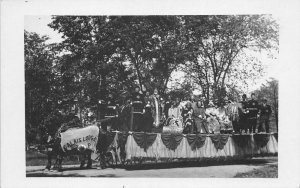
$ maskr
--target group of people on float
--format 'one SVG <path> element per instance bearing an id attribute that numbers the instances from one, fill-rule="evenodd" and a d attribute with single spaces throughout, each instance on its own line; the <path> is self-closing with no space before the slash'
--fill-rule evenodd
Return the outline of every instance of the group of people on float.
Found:
<path id="1" fill-rule="evenodd" d="M 256 131 L 257 119 L 259 118 L 258 132 L 264 131 L 263 126 L 264 124 L 265 131 L 269 133 L 269 118 L 272 111 L 270 106 L 266 103 L 266 99 L 263 100 L 261 105 L 259 105 L 255 98 L 255 94 L 251 94 L 251 98 L 249 101 L 244 93 L 242 100 L 238 102 L 229 101 L 226 96 L 223 101 L 209 101 L 207 105 L 203 96 L 192 96 L 181 99 L 177 97 L 172 99 L 170 95 L 164 99 L 159 95 L 157 87 L 151 95 L 149 91 L 145 91 L 145 95 L 141 92 L 139 87 L 136 87 L 132 95 L 127 98 L 125 105 L 133 105 L 133 123 L 132 131 L 150 131 L 154 127 L 164 126 L 164 130 L 171 130 L 186 133 L 238 133 L 246 132 L 251 133 L 255 133 Z"/>
<path id="2" fill-rule="evenodd" d="M 242 94 L 242 100 L 237 104 L 240 104 L 239 109 L 239 123 L 236 128 L 234 127 L 236 130 L 236 132 L 242 132 L 242 131 L 250 133 L 262 132 L 266 132 L 269 133 L 270 131 L 270 118 L 272 111 L 271 106 L 267 103 L 267 99 L 265 98 L 262 99 L 261 104 L 256 100 L 256 96 L 253 92 L 250 99 L 248 101 L 246 94 Z M 259 123 L 256 122 L 258 121 Z M 258 123 L 258 128 L 257 126 Z"/>

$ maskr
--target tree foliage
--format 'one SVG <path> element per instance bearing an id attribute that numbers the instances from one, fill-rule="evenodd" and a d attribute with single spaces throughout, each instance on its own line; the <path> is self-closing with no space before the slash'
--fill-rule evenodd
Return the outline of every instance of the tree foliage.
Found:
<path id="1" fill-rule="evenodd" d="M 277 49 L 278 41 L 278 26 L 268 15 L 245 15 L 237 16 L 186 16 L 184 20 L 185 27 L 190 47 L 191 45 L 193 56 L 193 61 L 187 63 L 187 71 L 192 74 L 197 82 L 202 88 L 203 92 L 207 98 L 213 97 L 217 99 L 216 93 L 219 93 L 226 86 L 234 85 L 234 80 L 238 80 L 241 81 L 243 77 L 252 77 L 256 75 L 256 73 L 261 71 L 261 68 L 258 63 L 253 57 L 249 56 L 252 50 L 256 51 Z"/>
<path id="2" fill-rule="evenodd" d="M 55 16 L 50 26 L 54 29 L 63 34 L 64 39 L 62 46 L 65 50 L 70 51 L 72 55 L 76 54 L 76 58 L 81 62 L 85 60 L 88 62 L 85 68 L 89 69 L 98 77 L 102 76 L 102 80 L 106 81 L 108 76 L 106 73 L 110 72 L 117 65 L 121 70 L 132 71 L 135 77 L 131 78 L 136 80 L 136 84 L 142 88 L 143 84 L 149 89 L 157 87 L 164 93 L 171 73 L 176 69 L 178 64 L 184 63 L 186 58 L 185 39 L 182 33 L 182 24 L 180 24 L 180 17 L 174 16 L 105 16 L 101 17 L 87 16 L 76 17 L 70 16 Z M 122 67 L 126 62 L 128 66 Z M 126 78 L 130 77 L 128 72 Z"/>
<path id="3" fill-rule="evenodd" d="M 56 94 L 55 90 L 56 82 L 54 68 L 55 59 L 54 58 L 55 54 L 49 50 L 49 46 L 45 45 L 45 41 L 49 38 L 45 36 L 39 36 L 38 34 L 25 31 L 24 35 L 25 53 L 25 112 L 26 136 L 30 138 L 34 135 L 36 136 L 38 132 L 38 128 L 41 124 L 46 116 L 52 111 L 54 107 L 52 101 Z"/>

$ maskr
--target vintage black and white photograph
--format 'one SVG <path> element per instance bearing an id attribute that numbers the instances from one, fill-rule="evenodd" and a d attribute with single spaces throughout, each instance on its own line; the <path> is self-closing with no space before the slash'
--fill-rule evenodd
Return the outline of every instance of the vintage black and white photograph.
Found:
<path id="1" fill-rule="evenodd" d="M 213 15 L 38 15 L 24 15 L 25 134 L 26 177 L 90 177 L 133 178 L 137 177 L 152 178 L 278 178 L 278 147 L 279 121 L 278 110 L 279 70 L 278 66 L 279 44 L 279 18 L 271 14 L 232 14 L 222 15 Z"/>

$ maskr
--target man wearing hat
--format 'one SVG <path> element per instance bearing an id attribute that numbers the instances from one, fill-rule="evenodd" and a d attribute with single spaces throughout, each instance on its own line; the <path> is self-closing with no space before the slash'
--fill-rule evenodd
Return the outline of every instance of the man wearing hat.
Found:
<path id="1" fill-rule="evenodd" d="M 140 131 L 143 119 L 143 114 L 144 102 L 144 98 L 141 91 L 140 92 L 140 88 L 138 86 L 134 88 L 136 89 L 132 95 L 132 99 L 133 115 L 133 130 L 136 131 Z"/>
<path id="2" fill-rule="evenodd" d="M 133 118 L 132 109 L 132 97 L 133 96 L 130 95 L 126 96 L 124 105 L 121 107 L 120 112 L 120 118 L 122 121 L 120 125 L 120 130 L 126 131 L 130 130 L 132 131 Z"/>
<path id="3" fill-rule="evenodd" d="M 168 114 L 169 109 L 170 109 L 172 104 L 172 100 L 170 95 L 168 95 L 166 102 L 165 100 L 164 110 L 164 114 L 167 119 L 169 115 Z"/>
<path id="4" fill-rule="evenodd" d="M 247 131 L 248 125 L 248 120 L 247 122 L 248 115 L 248 111 L 246 110 L 248 106 L 247 98 L 246 94 L 243 94 L 242 97 L 242 101 L 240 101 L 241 107 L 239 111 L 240 123 L 239 121 L 240 132 L 239 130 L 240 134 L 242 131 L 243 130 Z"/>
<path id="5" fill-rule="evenodd" d="M 264 123 L 265 129 L 265 130 L 268 134 L 269 132 L 269 119 L 272 112 L 271 109 L 270 105 L 267 104 L 267 99 L 264 98 L 262 101 L 263 102 L 259 109 L 259 123 L 258 132 L 262 132 L 263 131 L 263 127 L 262 127 Z"/>
<path id="6" fill-rule="evenodd" d="M 247 109 L 249 110 L 248 117 L 248 126 L 249 126 L 248 128 L 250 132 L 251 133 L 255 133 L 257 125 L 257 115 L 259 110 L 259 106 L 257 100 L 255 98 L 255 93 L 252 93 L 251 96 L 251 100 L 248 101 L 248 104 Z"/>

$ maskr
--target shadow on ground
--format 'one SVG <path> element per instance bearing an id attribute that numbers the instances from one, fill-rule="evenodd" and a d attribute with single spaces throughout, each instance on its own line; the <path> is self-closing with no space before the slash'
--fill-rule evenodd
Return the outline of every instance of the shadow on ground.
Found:
<path id="1" fill-rule="evenodd" d="M 240 165 L 259 166 L 263 166 L 268 163 L 273 163 L 278 161 L 277 156 L 276 158 L 272 157 L 274 158 L 263 158 L 243 159 L 232 159 L 226 160 L 228 159 L 212 160 L 192 161 L 178 161 L 169 163 L 165 162 L 154 163 L 150 163 L 134 164 L 121 166 L 116 164 L 115 168 L 123 168 L 127 170 L 141 170 L 162 169 L 175 168 L 196 167 L 207 167 L 211 166 L 232 165 Z"/>
<path id="2" fill-rule="evenodd" d="M 40 172 L 38 173 L 31 173 L 26 175 L 26 177 L 86 177 L 88 176 L 84 175 L 76 173 L 63 174 L 61 173 L 46 173 Z M 89 176 L 90 177 L 108 177 L 106 178 L 113 177 L 117 177 L 116 175 L 112 174 L 105 174 L 105 175 Z"/>

